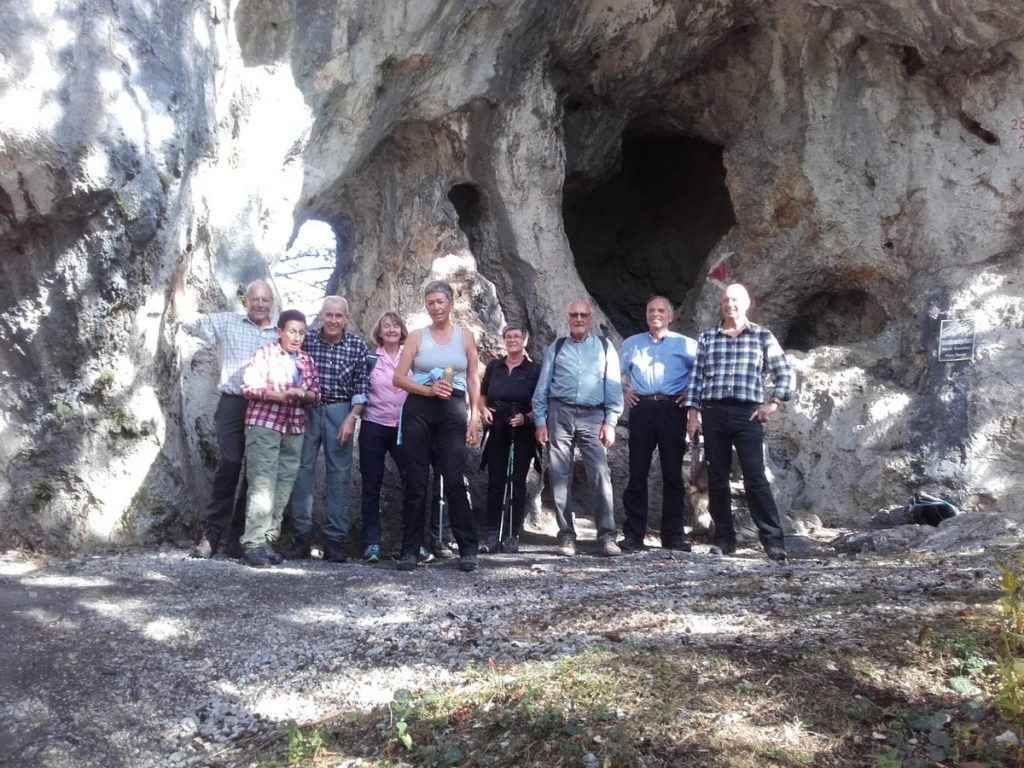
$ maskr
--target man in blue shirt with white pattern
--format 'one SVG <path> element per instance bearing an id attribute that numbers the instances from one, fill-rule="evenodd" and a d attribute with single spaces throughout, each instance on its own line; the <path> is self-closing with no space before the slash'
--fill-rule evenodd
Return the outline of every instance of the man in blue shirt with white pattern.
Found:
<path id="1" fill-rule="evenodd" d="M 569 557 L 576 555 L 576 540 L 570 492 L 574 451 L 578 448 L 583 461 L 592 496 L 598 544 L 603 555 L 610 556 L 621 554 L 615 539 L 617 528 L 614 517 L 610 473 L 606 452 L 615 442 L 615 425 L 623 409 L 623 396 L 618 355 L 612 344 L 605 338 L 591 334 L 592 308 L 584 299 L 575 299 L 567 307 L 570 336 L 556 340 L 546 352 L 532 402 L 538 444 L 549 448 L 549 480 L 552 489 L 558 526 L 559 554 Z"/>
<path id="2" fill-rule="evenodd" d="M 648 477 L 654 450 L 658 449 L 662 471 L 663 490 L 660 532 L 662 548 L 690 551 L 690 547 L 684 540 L 683 515 L 684 490 L 682 464 L 686 441 L 686 418 L 683 404 L 696 351 L 696 341 L 669 329 L 675 311 L 666 297 L 654 296 L 646 305 L 647 332 L 636 334 L 626 339 L 620 352 L 622 374 L 628 381 L 624 394 L 625 403 L 630 406 L 629 423 L 629 480 L 622 498 L 625 510 L 624 537 L 619 546 L 625 551 L 643 550 L 648 518 Z"/>

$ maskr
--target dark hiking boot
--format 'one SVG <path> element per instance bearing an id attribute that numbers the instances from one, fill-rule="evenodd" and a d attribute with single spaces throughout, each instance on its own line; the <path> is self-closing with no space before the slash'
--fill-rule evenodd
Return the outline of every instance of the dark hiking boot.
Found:
<path id="1" fill-rule="evenodd" d="M 484 541 L 479 545 L 479 552 L 482 554 L 493 554 L 499 552 L 499 542 L 497 534 L 492 532 L 488 532 L 485 537 Z"/>
<path id="2" fill-rule="evenodd" d="M 280 565 L 286 560 L 273 547 L 273 542 L 267 539 L 265 545 L 263 545 L 266 550 L 266 559 L 269 560 L 271 565 Z"/>
<path id="3" fill-rule="evenodd" d="M 324 542 L 323 557 L 323 561 L 334 563 L 345 563 L 347 558 L 344 553 L 342 543 L 338 541 L 328 539 Z"/>
<path id="4" fill-rule="evenodd" d="M 459 570 L 463 572 L 470 572 L 478 570 L 478 557 L 474 554 L 469 554 L 461 557 L 458 566 Z"/>
<path id="5" fill-rule="evenodd" d="M 622 552 L 629 553 L 644 551 L 646 547 L 643 540 L 630 536 L 626 536 L 617 543 Z"/>
<path id="6" fill-rule="evenodd" d="M 242 562 L 252 567 L 265 567 L 275 564 L 272 559 L 272 555 L 276 555 L 269 545 L 265 544 L 245 550 L 242 557 Z"/>
<path id="7" fill-rule="evenodd" d="M 417 564 L 417 555 L 414 553 L 405 553 L 401 558 L 397 564 L 396 569 L 400 571 L 415 571 Z"/>
<path id="8" fill-rule="evenodd" d="M 685 552 L 692 552 L 692 546 L 680 537 L 663 537 L 661 545 L 663 549 Z"/>
<path id="9" fill-rule="evenodd" d="M 237 537 L 230 537 L 225 544 L 223 550 L 228 557 L 232 559 L 240 559 L 243 557 L 244 551 L 240 541 Z"/>
<path id="10" fill-rule="evenodd" d="M 278 552 L 287 560 L 298 560 L 309 559 L 311 556 L 312 541 L 311 534 L 298 535 L 294 538 L 290 547 L 282 547 L 278 548 Z"/>

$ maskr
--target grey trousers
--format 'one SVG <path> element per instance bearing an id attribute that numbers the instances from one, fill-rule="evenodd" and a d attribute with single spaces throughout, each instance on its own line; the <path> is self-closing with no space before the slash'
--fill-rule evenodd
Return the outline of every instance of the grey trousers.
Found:
<path id="1" fill-rule="evenodd" d="M 551 399 L 547 416 L 549 469 L 549 481 L 554 499 L 559 541 L 576 539 L 572 508 L 571 491 L 574 451 L 578 449 L 583 462 L 594 506 L 594 518 L 599 542 L 614 540 L 617 529 L 614 517 L 611 482 L 606 450 L 598 438 L 605 413 L 602 407 L 580 407 Z"/>

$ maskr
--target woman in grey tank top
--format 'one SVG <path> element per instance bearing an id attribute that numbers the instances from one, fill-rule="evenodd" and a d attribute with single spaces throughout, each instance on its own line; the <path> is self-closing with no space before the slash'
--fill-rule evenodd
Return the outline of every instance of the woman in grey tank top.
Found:
<path id="1" fill-rule="evenodd" d="M 403 407 L 400 430 L 407 466 L 404 489 L 402 555 L 397 569 L 405 571 L 415 570 L 418 551 L 423 542 L 426 496 L 431 459 L 434 455 L 442 478 L 450 515 L 452 532 L 459 546 L 460 570 L 468 572 L 477 569 L 477 532 L 465 481 L 466 445 L 476 445 L 478 432 L 478 404 L 480 389 L 477 346 L 472 333 L 452 323 L 453 290 L 447 282 L 433 281 L 424 288 L 426 310 L 431 320 L 431 324 L 409 334 L 394 374 L 393 383 L 409 393 Z"/>

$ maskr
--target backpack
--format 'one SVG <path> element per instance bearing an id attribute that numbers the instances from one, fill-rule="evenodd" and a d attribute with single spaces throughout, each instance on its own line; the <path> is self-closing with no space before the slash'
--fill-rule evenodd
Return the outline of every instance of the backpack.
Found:
<path id="1" fill-rule="evenodd" d="M 605 354 L 604 378 L 607 379 L 608 368 L 609 348 L 610 344 L 606 336 L 602 336 L 596 337 L 600 340 Z M 555 342 L 555 349 L 552 361 L 552 376 L 554 369 L 554 362 L 561 350 L 567 340 L 567 337 L 559 337 Z"/>

